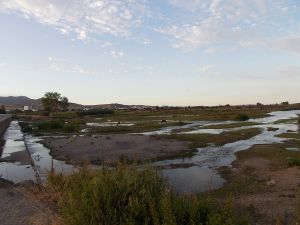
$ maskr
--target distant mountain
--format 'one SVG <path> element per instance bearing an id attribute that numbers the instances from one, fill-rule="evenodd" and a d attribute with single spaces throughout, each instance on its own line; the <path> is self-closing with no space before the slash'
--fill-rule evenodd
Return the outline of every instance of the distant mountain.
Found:
<path id="1" fill-rule="evenodd" d="M 36 108 L 40 108 L 41 104 L 41 100 L 39 99 L 32 99 L 25 96 L 11 96 L 7 97 L 0 97 L 0 105 L 6 105 L 4 106 L 8 109 L 23 109 L 24 106 L 31 106 Z"/>
<path id="2" fill-rule="evenodd" d="M 31 106 L 35 109 L 40 109 L 42 108 L 41 99 L 32 99 L 25 96 L 11 96 L 7 97 L 0 97 L 0 106 L 3 105 L 8 109 L 23 109 L 24 106 Z M 125 109 L 142 108 L 146 106 L 141 105 L 126 105 L 115 103 L 109 104 L 89 105 L 83 105 L 74 103 L 70 103 L 70 104 L 69 108 L 74 109 L 81 109 L 85 108 L 89 109 L 96 108 L 117 109 Z"/>
<path id="3" fill-rule="evenodd" d="M 0 97 L 0 104 L 5 105 L 29 105 L 34 104 L 34 105 L 38 103 L 38 100 L 31 99 L 25 96 L 10 96 L 8 97 Z"/>

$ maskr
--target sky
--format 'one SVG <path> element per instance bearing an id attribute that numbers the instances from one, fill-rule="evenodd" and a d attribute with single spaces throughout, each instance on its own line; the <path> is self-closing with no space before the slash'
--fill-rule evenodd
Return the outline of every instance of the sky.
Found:
<path id="1" fill-rule="evenodd" d="M 56 91 L 68 97 L 70 101 L 85 104 L 96 104 L 113 103 L 159 105 L 208 105 L 231 104 L 279 103 L 283 101 L 300 102 L 300 0 L 62 0 L 0 0 L 0 96 L 14 96 L 23 95 L 33 98 L 41 98 L 46 91 Z"/>

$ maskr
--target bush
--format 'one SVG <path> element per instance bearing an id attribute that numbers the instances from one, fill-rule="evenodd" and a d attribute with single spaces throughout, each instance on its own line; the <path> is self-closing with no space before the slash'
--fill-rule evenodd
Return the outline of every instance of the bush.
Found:
<path id="1" fill-rule="evenodd" d="M 76 125 L 72 124 L 65 124 L 63 128 L 63 131 L 67 133 L 73 133 L 77 131 L 78 127 Z"/>
<path id="2" fill-rule="evenodd" d="M 51 121 L 46 121 L 36 122 L 35 125 L 39 130 L 56 130 L 63 129 L 64 125 L 64 121 L 60 120 L 55 120 Z"/>
<path id="3" fill-rule="evenodd" d="M 184 225 L 201 224 L 205 225 L 248 224 L 238 220 L 234 213 L 230 203 L 226 205 L 221 209 L 207 199 L 196 195 L 177 195 L 170 190 L 161 176 L 158 172 L 150 169 L 135 169 L 120 165 L 115 169 L 104 169 L 96 171 L 82 169 L 78 172 L 70 176 L 66 176 L 54 174 L 49 175 L 49 188 L 55 192 L 54 196 L 58 196 L 56 200 L 63 220 L 63 224 L 68 225 L 136 225 L 144 224 L 155 225 L 165 224 L 166 225 Z"/>
<path id="4" fill-rule="evenodd" d="M 106 115 L 110 115 L 114 114 L 114 111 L 113 110 L 105 109 L 94 109 L 90 110 L 78 112 L 76 113 L 80 116 L 91 116 Z"/>
<path id="5" fill-rule="evenodd" d="M 240 114 L 236 116 L 236 120 L 241 121 L 246 121 L 250 119 L 250 117 L 246 114 Z"/>
<path id="6" fill-rule="evenodd" d="M 289 167 L 300 166 L 300 159 L 296 159 L 290 158 L 289 157 L 288 162 Z"/>

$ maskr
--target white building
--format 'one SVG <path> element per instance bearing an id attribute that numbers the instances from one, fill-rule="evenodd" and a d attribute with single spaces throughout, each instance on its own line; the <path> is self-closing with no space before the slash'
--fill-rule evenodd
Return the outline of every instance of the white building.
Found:
<path id="1" fill-rule="evenodd" d="M 24 111 L 29 111 L 33 110 L 33 107 L 31 106 L 24 106 Z"/>

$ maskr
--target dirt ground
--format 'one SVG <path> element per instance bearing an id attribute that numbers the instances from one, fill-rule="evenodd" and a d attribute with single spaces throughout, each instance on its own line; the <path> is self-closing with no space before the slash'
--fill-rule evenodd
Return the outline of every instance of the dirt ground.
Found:
<path id="1" fill-rule="evenodd" d="M 254 208 L 256 213 L 258 213 L 260 218 L 259 221 L 265 221 L 261 224 L 296 224 L 296 220 L 300 213 L 299 202 L 300 171 L 299 167 L 278 167 L 278 165 L 274 165 L 274 161 L 253 154 L 240 160 L 234 161 L 232 169 L 233 176 L 238 177 L 246 176 L 250 174 L 256 177 L 256 179 L 263 183 L 264 187 L 252 192 L 241 193 L 235 197 L 235 202 L 243 207 Z M 252 150 L 257 151 L 265 151 L 266 149 L 270 150 L 275 147 L 268 145 L 260 145 L 252 147 Z"/>
<path id="2" fill-rule="evenodd" d="M 52 212 L 50 212 L 47 207 L 41 203 L 34 201 L 34 198 L 29 194 L 27 185 L 14 185 L 2 179 L 0 181 L 0 217 L 0 224 L 3 225 L 55 225 Z"/>
<path id="3" fill-rule="evenodd" d="M 143 161 L 175 156 L 179 154 L 184 154 L 191 151 L 188 142 L 174 140 L 166 138 L 159 138 L 141 135 L 108 135 L 86 136 L 79 136 L 64 138 L 46 138 L 42 143 L 51 149 L 51 154 L 57 159 L 66 161 L 75 164 L 89 162 L 96 164 L 103 162 L 110 164 L 114 164 L 121 159 L 125 159 L 131 161 Z"/>

